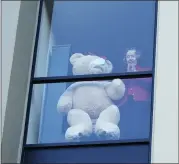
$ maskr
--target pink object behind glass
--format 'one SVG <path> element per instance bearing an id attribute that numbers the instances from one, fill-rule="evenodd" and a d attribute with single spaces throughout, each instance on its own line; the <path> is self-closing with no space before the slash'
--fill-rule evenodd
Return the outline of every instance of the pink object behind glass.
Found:
<path id="1" fill-rule="evenodd" d="M 119 105 L 121 106 L 122 105 L 127 101 L 129 96 L 132 96 L 134 101 L 149 101 L 150 99 L 150 91 L 147 90 L 146 86 L 150 86 L 152 81 L 152 79 L 150 78 L 142 78 L 138 79 L 124 80 L 126 87 L 126 92 L 124 97 L 123 100 L 121 100 Z M 143 68 L 138 65 L 138 61 L 137 60 L 140 56 L 135 49 L 129 49 L 125 55 L 124 60 L 127 66 L 127 72 L 142 72 L 149 71 L 152 69 L 150 68 Z"/>

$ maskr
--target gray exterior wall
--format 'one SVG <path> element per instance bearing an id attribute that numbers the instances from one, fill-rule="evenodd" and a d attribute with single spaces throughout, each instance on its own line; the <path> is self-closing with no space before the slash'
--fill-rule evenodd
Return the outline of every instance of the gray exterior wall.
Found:
<path id="1" fill-rule="evenodd" d="M 19 16 L 16 34 L 15 44 L 13 58 L 11 73 L 9 87 L 8 96 L 5 115 L 2 142 L 2 163 L 15 163 L 20 162 L 20 158 L 23 133 L 24 129 L 24 118 L 26 110 L 27 98 L 27 93 L 28 93 L 30 73 L 32 58 L 34 44 L 36 31 L 37 20 L 39 4 L 39 1 L 21 1 L 20 9 L 19 12 Z"/>

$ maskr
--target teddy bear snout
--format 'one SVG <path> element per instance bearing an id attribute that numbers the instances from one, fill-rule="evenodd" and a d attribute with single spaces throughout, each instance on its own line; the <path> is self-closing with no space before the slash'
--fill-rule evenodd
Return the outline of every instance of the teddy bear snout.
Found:
<path id="1" fill-rule="evenodd" d="M 105 73 L 105 67 L 106 63 L 105 59 L 99 58 L 91 62 L 89 66 L 89 70 L 90 70 L 95 73 Z"/>

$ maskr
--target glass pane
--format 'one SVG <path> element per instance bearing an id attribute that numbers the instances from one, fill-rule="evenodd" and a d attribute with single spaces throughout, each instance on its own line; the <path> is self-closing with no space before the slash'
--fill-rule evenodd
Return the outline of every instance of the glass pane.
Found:
<path id="1" fill-rule="evenodd" d="M 155 1 L 144 1 L 146 2 L 138 1 L 55 1 L 50 5 L 44 5 L 42 16 L 41 27 L 39 41 L 35 77 L 50 76 L 56 76 L 79 75 L 95 73 L 97 74 L 104 73 L 118 73 L 123 72 L 146 71 L 152 69 L 155 21 Z"/>
<path id="2" fill-rule="evenodd" d="M 126 79 L 122 81 L 117 79 L 108 81 L 91 81 L 87 82 L 65 83 L 38 84 L 34 85 L 31 105 L 28 132 L 27 144 L 40 143 L 58 143 L 69 142 L 92 141 L 114 140 L 137 139 L 145 139 L 149 137 L 151 106 L 151 78 L 143 78 L 141 79 Z"/>

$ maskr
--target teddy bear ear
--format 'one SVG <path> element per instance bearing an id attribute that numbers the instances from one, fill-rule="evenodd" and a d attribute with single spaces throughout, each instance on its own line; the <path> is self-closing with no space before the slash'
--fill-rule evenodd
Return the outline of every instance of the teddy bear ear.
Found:
<path id="1" fill-rule="evenodd" d="M 107 73 L 111 73 L 113 69 L 113 67 L 112 63 L 108 60 L 106 60 L 106 62 L 108 66 Z"/>
<path id="2" fill-rule="evenodd" d="M 76 53 L 72 54 L 72 56 L 70 58 L 70 63 L 73 65 L 76 61 L 78 59 L 84 56 L 82 53 Z"/>

